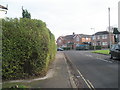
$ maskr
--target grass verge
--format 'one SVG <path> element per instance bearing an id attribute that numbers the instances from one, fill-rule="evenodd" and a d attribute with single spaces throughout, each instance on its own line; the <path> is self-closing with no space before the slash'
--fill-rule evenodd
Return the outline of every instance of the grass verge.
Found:
<path id="1" fill-rule="evenodd" d="M 97 51 L 92 51 L 92 53 L 96 53 L 109 55 L 109 52 L 111 51 L 107 50 L 95 50 Z"/>
<path id="2" fill-rule="evenodd" d="M 9 88 L 13 87 L 17 85 L 19 89 L 20 88 L 30 88 L 30 85 L 29 87 L 28 83 L 17 82 L 15 83 L 4 83 L 2 84 L 2 88 Z"/>

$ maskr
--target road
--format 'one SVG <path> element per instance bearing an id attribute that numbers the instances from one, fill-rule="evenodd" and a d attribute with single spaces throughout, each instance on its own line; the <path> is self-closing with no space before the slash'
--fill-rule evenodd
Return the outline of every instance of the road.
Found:
<path id="1" fill-rule="evenodd" d="M 92 53 L 91 53 L 88 51 L 64 51 L 65 54 L 73 64 L 77 67 L 77 71 L 79 72 L 80 76 L 82 76 L 83 79 L 86 84 L 87 87 L 85 88 L 89 88 L 90 86 L 94 88 L 118 88 L 118 61 L 112 60 L 109 59 L 110 56 Z"/>

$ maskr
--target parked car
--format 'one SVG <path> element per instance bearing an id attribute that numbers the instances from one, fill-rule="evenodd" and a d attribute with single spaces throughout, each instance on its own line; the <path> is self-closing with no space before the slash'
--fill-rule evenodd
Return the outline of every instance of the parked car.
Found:
<path id="1" fill-rule="evenodd" d="M 111 57 L 109 58 L 113 59 L 114 57 L 120 59 L 120 44 L 116 44 L 112 45 L 112 46 L 110 50 Z"/>
<path id="2" fill-rule="evenodd" d="M 61 48 L 57 48 L 57 51 L 65 51 Z"/>

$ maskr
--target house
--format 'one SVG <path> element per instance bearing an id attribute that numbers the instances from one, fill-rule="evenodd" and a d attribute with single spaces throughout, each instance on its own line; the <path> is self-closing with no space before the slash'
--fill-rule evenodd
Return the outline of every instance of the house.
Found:
<path id="1" fill-rule="evenodd" d="M 111 44 L 114 44 L 115 40 L 114 42 L 114 34 L 112 33 L 108 34 L 110 33 L 107 31 L 99 31 L 101 32 L 97 32 L 93 35 L 92 36 L 92 41 L 91 41 L 93 46 L 102 46 L 104 48 L 108 48 L 110 44 L 110 40 L 111 40 Z"/>
<path id="2" fill-rule="evenodd" d="M 60 36 L 57 40 L 57 46 L 60 47 L 70 47 L 71 49 L 75 49 L 78 45 L 89 44 L 91 43 L 91 37 L 93 36 L 89 35 L 81 34 L 77 34 L 73 33 L 72 35 Z"/>

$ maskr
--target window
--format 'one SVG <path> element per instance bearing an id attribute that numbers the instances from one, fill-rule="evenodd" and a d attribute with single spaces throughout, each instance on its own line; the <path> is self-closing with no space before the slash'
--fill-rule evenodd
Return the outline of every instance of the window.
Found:
<path id="1" fill-rule="evenodd" d="M 97 39 L 100 39 L 100 36 L 97 36 Z"/>
<path id="2" fill-rule="evenodd" d="M 102 35 L 102 39 L 107 39 L 107 35 Z"/>
<path id="3" fill-rule="evenodd" d="M 61 40 L 57 41 L 60 43 L 61 43 Z"/>
<path id="4" fill-rule="evenodd" d="M 116 45 L 112 45 L 111 50 L 114 50 L 115 46 Z"/>
<path id="5" fill-rule="evenodd" d="M 76 37 L 76 41 L 79 41 L 80 40 L 78 36 Z"/>
<path id="6" fill-rule="evenodd" d="M 86 37 L 86 40 L 88 40 L 90 39 Z"/>
<path id="7" fill-rule="evenodd" d="M 108 45 L 108 43 L 106 42 L 102 42 L 103 47 L 104 45 Z"/>
<path id="8" fill-rule="evenodd" d="M 94 36 L 92 38 L 94 41 L 96 37 Z"/>
<path id="9" fill-rule="evenodd" d="M 116 44 L 115 49 L 120 49 L 118 45 L 117 46 Z"/>
<path id="10" fill-rule="evenodd" d="M 97 45 L 96 42 L 93 42 L 92 45 L 95 46 Z"/>

